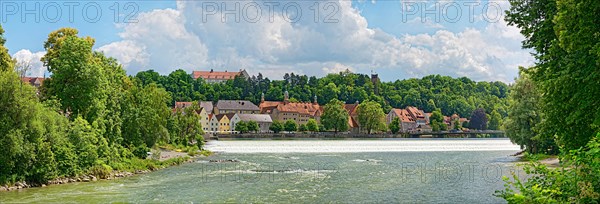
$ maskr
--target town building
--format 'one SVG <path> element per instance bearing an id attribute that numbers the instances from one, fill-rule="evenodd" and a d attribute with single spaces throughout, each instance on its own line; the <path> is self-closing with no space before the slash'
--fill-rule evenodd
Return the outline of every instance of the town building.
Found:
<path id="1" fill-rule="evenodd" d="M 267 114 L 239 114 L 237 115 L 241 121 L 248 122 L 252 121 L 256 122 L 259 126 L 259 132 L 261 133 L 270 132 L 270 127 L 273 121 L 272 120 L 271 116 Z"/>
<path id="2" fill-rule="evenodd" d="M 195 79 L 202 78 L 205 82 L 210 83 L 219 83 L 224 82 L 228 80 L 233 80 L 236 76 L 241 76 L 245 78 L 249 78 L 250 77 L 248 73 L 244 70 L 242 69 L 238 72 L 219 71 L 215 71 L 212 69 L 209 71 L 193 71 L 192 74 L 193 79 Z"/>
<path id="3" fill-rule="evenodd" d="M 211 124 L 210 132 L 215 133 L 222 133 L 220 134 L 226 133 L 230 133 L 231 131 L 231 126 L 229 118 L 228 119 L 227 114 L 217 114 L 215 115 L 211 115 L 210 126 Z"/>
<path id="4" fill-rule="evenodd" d="M 242 121 L 241 120 L 237 113 L 228 113 L 224 115 L 229 119 L 229 131 L 231 132 L 235 131 L 235 128 L 238 122 Z"/>
<path id="5" fill-rule="evenodd" d="M 260 112 L 260 108 L 251 102 L 246 100 L 219 100 L 214 108 L 214 113 L 217 114 L 235 113 L 242 114 L 256 114 Z"/>
<path id="6" fill-rule="evenodd" d="M 283 101 L 264 101 L 264 94 L 262 94 L 261 101 L 259 105 L 261 115 L 262 114 L 269 114 L 273 121 L 282 121 L 293 120 L 299 125 L 307 123 L 309 119 L 315 119 L 316 121 L 320 121 L 320 117 L 322 113 L 322 108 L 317 102 L 316 95 L 312 103 L 308 102 L 290 102 L 289 97 L 289 93 L 285 91 Z"/>
<path id="7" fill-rule="evenodd" d="M 359 133 L 360 131 L 360 125 L 358 121 L 358 117 L 357 110 L 359 105 L 359 101 L 357 101 L 353 104 L 344 104 L 344 107 L 346 111 L 347 111 L 349 116 L 348 120 L 349 128 L 350 132 L 355 133 Z"/>
<path id="8" fill-rule="evenodd" d="M 45 78 L 39 77 L 21 77 L 21 79 L 22 81 L 31 85 L 37 88 L 38 88 L 42 85 Z"/>
<path id="9" fill-rule="evenodd" d="M 417 131 L 418 125 L 415 118 L 406 110 L 408 109 L 398 109 L 394 108 L 387 114 L 386 119 L 388 126 L 395 118 L 399 118 L 400 126 L 400 132 L 405 132 Z"/>
<path id="10" fill-rule="evenodd" d="M 409 113 L 412 118 L 413 119 L 414 119 L 418 126 L 419 125 L 425 125 L 429 123 L 425 114 L 424 111 L 412 106 L 407 106 L 405 110 Z"/>

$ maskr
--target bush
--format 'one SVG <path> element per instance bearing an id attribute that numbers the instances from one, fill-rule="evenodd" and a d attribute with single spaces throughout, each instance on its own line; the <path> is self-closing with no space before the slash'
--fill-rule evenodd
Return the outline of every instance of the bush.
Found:
<path id="1" fill-rule="evenodd" d="M 113 170 L 114 169 L 110 166 L 103 163 L 98 163 L 92 167 L 88 170 L 89 174 L 93 175 L 99 178 L 104 179 L 108 178 L 111 174 Z"/>
<path id="2" fill-rule="evenodd" d="M 503 198 L 510 203 L 594 203 L 600 202 L 600 159 L 600 133 L 595 138 L 588 143 L 586 147 L 566 152 L 561 155 L 561 167 L 557 168 L 550 168 L 537 162 L 533 162 L 524 166 L 524 170 L 532 177 L 523 182 L 514 173 L 512 182 L 507 176 L 502 179 L 506 182 L 504 190 L 496 192 L 496 196 Z"/>
<path id="3" fill-rule="evenodd" d="M 148 154 L 146 153 L 150 152 L 150 148 L 146 147 L 143 143 L 143 145 L 138 146 L 134 148 L 132 152 L 137 158 L 141 158 L 143 159 L 147 158 Z"/>

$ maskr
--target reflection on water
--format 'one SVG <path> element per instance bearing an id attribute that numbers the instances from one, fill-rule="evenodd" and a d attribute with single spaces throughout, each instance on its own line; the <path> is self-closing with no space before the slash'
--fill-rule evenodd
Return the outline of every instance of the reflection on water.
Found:
<path id="1" fill-rule="evenodd" d="M 321 144 L 307 141 L 221 141 L 212 144 L 211 148 L 243 150 L 238 145 L 260 145 L 271 142 L 286 146 L 290 150 L 301 150 L 308 142 L 315 149 L 323 151 L 304 153 L 256 153 L 252 154 L 223 152 L 213 157 L 143 175 L 118 180 L 60 185 L 43 188 L 28 189 L 18 192 L 0 193 L 0 203 L 15 202 L 61 203 L 66 202 L 132 202 L 136 203 L 159 202 L 179 203 L 202 202 L 220 203 L 224 202 L 295 203 L 377 203 L 385 202 L 404 203 L 495 203 L 504 201 L 493 196 L 494 191 L 503 188 L 501 179 L 502 175 L 510 175 L 510 171 L 518 171 L 513 164 L 514 158 L 507 155 L 514 154 L 516 150 L 502 150 L 476 151 L 473 143 L 482 144 L 478 141 L 503 145 L 507 140 L 470 140 L 466 143 L 434 140 L 435 145 L 448 144 L 443 148 L 472 148 L 465 151 L 401 151 L 380 152 L 369 149 L 380 143 L 382 150 L 405 145 L 399 143 L 389 144 L 385 141 L 374 140 L 364 152 L 352 153 L 337 151 L 351 149 L 348 145 L 366 142 L 340 140 L 333 143 Z M 276 152 L 281 151 L 276 144 L 266 145 L 266 150 Z M 411 148 L 429 148 L 434 144 L 421 143 Z M 208 162 L 208 160 L 235 160 L 239 162 Z M 254 152 L 258 147 L 247 147 L 245 151 Z M 298 142 L 295 146 L 286 142 Z"/>

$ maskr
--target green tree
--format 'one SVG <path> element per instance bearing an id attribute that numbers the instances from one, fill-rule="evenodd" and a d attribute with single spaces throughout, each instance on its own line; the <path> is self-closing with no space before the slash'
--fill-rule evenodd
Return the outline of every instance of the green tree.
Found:
<path id="1" fill-rule="evenodd" d="M 541 100 L 542 104 L 543 120 L 539 128 L 541 134 L 546 135 L 557 136 L 557 142 L 568 150 L 577 149 L 585 145 L 596 132 L 600 131 L 600 115 L 597 109 L 600 100 L 597 96 L 600 92 L 600 88 L 597 84 L 599 72 L 599 55 L 600 39 L 597 34 L 598 30 L 597 13 L 600 7 L 598 1 L 568 0 L 545 0 L 541 1 L 521 0 L 510 0 L 511 7 L 506 18 L 509 24 L 517 26 L 525 37 L 523 47 L 532 49 L 537 62 L 535 66 L 531 68 L 531 77 L 542 94 Z"/>
<path id="2" fill-rule="evenodd" d="M 397 117 L 393 119 L 389 125 L 389 127 L 390 131 L 394 134 L 398 133 L 400 129 L 400 124 L 399 117 L 398 119 Z"/>
<path id="3" fill-rule="evenodd" d="M 437 131 L 441 131 L 446 129 L 445 127 L 444 118 L 442 114 L 440 109 L 435 109 L 437 110 L 434 110 L 429 118 L 431 127 L 432 127 L 432 131 L 437 132 Z"/>
<path id="4" fill-rule="evenodd" d="M 361 126 L 361 129 L 366 130 L 369 135 L 374 131 L 382 130 L 386 130 L 385 123 L 385 114 L 382 109 L 380 104 L 376 102 L 372 101 L 364 101 L 358 106 L 357 111 L 358 119 Z"/>
<path id="5" fill-rule="evenodd" d="M 306 124 L 302 124 L 298 126 L 298 131 L 302 132 L 306 132 L 307 130 L 307 125 Z"/>
<path id="6" fill-rule="evenodd" d="M 286 122 L 285 120 L 284 126 L 284 130 L 288 132 L 293 132 L 297 131 L 298 127 L 295 121 L 293 120 L 287 120 Z"/>
<path id="7" fill-rule="evenodd" d="M 512 142 L 518 144 L 527 151 L 531 153 L 557 153 L 557 148 L 555 145 L 554 138 L 539 134 L 537 126 L 542 120 L 542 110 L 540 102 L 542 96 L 535 83 L 530 77 L 526 70 L 521 67 L 519 76 L 515 81 L 515 83 L 512 87 L 509 96 L 509 101 L 508 116 L 504 122 L 504 126 L 506 131 L 506 135 L 510 138 Z"/>
<path id="8" fill-rule="evenodd" d="M 247 122 L 247 125 L 248 131 L 255 132 L 256 132 L 260 131 L 260 127 L 258 123 L 255 121 L 251 121 Z"/>
<path id="9" fill-rule="evenodd" d="M 491 130 L 498 130 L 500 129 L 501 119 L 501 115 L 495 110 L 491 112 L 490 119 L 490 120 L 488 124 L 488 129 Z"/>
<path id="10" fill-rule="evenodd" d="M 278 133 L 282 131 L 283 129 L 284 131 L 284 126 L 281 122 L 276 120 L 277 121 L 273 121 L 273 122 L 269 128 L 272 131 L 276 133 Z"/>
<path id="11" fill-rule="evenodd" d="M 316 120 L 311 118 L 311 119 L 308 120 L 307 125 L 307 130 L 313 132 L 318 132 L 319 130 L 318 124 L 317 124 Z"/>
<path id="12" fill-rule="evenodd" d="M 322 103 L 326 103 L 334 99 L 338 99 L 338 95 L 340 94 L 340 90 L 339 89 L 336 85 L 335 83 L 329 83 L 325 86 L 324 86 L 320 95 L 320 100 L 322 100 Z"/>
<path id="13" fill-rule="evenodd" d="M 200 109 L 199 105 L 197 103 L 189 107 L 181 109 L 181 108 L 176 109 L 176 111 L 172 117 L 171 115 L 171 123 L 168 127 L 168 133 L 170 133 L 170 139 L 172 143 L 177 144 L 188 145 L 196 143 L 196 144 L 200 143 L 203 139 L 203 131 L 200 122 L 200 116 L 198 113 Z"/>
<path id="14" fill-rule="evenodd" d="M 333 99 L 324 107 L 322 116 L 321 117 L 321 123 L 323 124 L 324 128 L 329 130 L 333 129 L 337 133 L 341 131 L 348 131 L 348 112 L 344 108 L 344 103 L 336 99 Z"/>
<path id="15" fill-rule="evenodd" d="M 459 119 L 455 119 L 453 122 L 454 126 L 454 130 L 461 130 L 462 128 L 462 124 L 461 124 Z"/>
<path id="16" fill-rule="evenodd" d="M 249 131 L 248 125 L 249 124 L 244 121 L 239 121 L 235 126 L 235 131 L 237 131 L 241 133 L 245 133 Z"/>
<path id="17" fill-rule="evenodd" d="M 155 84 L 150 84 L 142 88 L 136 85 L 132 85 L 127 92 L 125 97 L 122 101 L 123 135 L 123 146 L 136 147 L 143 145 L 147 147 L 153 147 L 157 141 L 169 142 L 169 131 L 167 128 L 167 121 L 171 115 L 171 111 L 166 105 L 170 100 L 169 94 L 164 89 L 160 88 Z M 180 129 L 171 128 L 172 140 L 178 141 L 175 143 L 183 143 L 188 140 L 183 138 L 195 137 L 198 132 L 199 125 L 189 122 L 200 118 L 195 112 L 184 115 L 181 110 L 174 115 L 180 123 L 177 123 L 183 127 Z M 183 126 L 187 126 L 188 129 L 184 129 Z"/>

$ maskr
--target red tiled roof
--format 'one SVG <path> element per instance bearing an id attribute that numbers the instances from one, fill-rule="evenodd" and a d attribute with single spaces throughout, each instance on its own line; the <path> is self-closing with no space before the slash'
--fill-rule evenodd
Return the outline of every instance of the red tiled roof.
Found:
<path id="1" fill-rule="evenodd" d="M 241 74 L 241 72 L 228 72 L 226 71 L 222 72 L 218 71 L 214 71 L 210 70 L 212 71 L 193 71 L 192 75 L 194 79 L 202 78 L 205 79 L 219 79 L 228 80 L 233 79 L 237 76 Z"/>
<path id="2" fill-rule="evenodd" d="M 304 102 L 293 102 L 271 101 L 263 101 L 259 106 L 261 113 L 271 113 L 274 108 L 281 112 L 296 113 L 305 115 L 316 116 L 320 116 L 322 109 L 320 105 L 312 103 Z"/>
<path id="3" fill-rule="evenodd" d="M 357 108 L 359 104 L 355 103 L 353 104 L 344 104 L 344 107 L 348 113 L 348 114 L 352 116 L 357 114 L 356 111 Z"/>
<path id="4" fill-rule="evenodd" d="M 192 106 L 194 102 L 175 102 L 175 108 L 186 108 Z"/>
<path id="5" fill-rule="evenodd" d="M 30 84 L 33 85 L 37 82 L 41 85 L 45 79 L 46 78 L 40 77 L 21 77 L 21 79 L 22 81 Z"/>
<path id="6" fill-rule="evenodd" d="M 417 120 L 405 109 L 397 109 L 395 108 L 391 110 L 394 112 L 401 122 L 407 123 L 411 122 L 413 123 Z"/>
<path id="7" fill-rule="evenodd" d="M 352 128 L 359 127 L 358 123 L 357 122 L 353 117 L 349 116 L 348 121 L 349 127 Z"/>
<path id="8" fill-rule="evenodd" d="M 425 118 L 424 114 L 417 108 L 412 106 L 409 106 L 405 109 L 412 115 L 414 116 L 412 117 L 421 118 Z"/>

